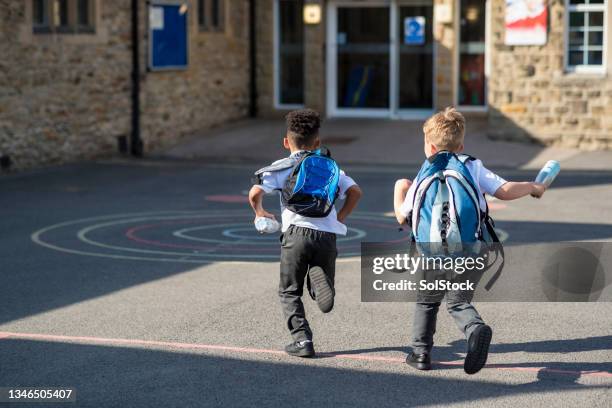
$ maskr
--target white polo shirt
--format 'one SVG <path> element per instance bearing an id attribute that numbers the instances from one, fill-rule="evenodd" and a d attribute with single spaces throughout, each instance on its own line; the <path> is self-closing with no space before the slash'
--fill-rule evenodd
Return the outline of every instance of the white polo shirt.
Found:
<path id="1" fill-rule="evenodd" d="M 493 196 L 499 187 L 506 183 L 507 181 L 498 175 L 487 169 L 482 163 L 482 161 L 477 159 L 468 161 L 465 163 L 467 168 L 475 183 L 478 190 L 481 209 L 485 210 L 486 206 L 485 198 L 483 197 L 483 193 Z M 417 186 L 417 183 L 413 182 L 410 187 L 403 203 L 400 209 L 401 214 L 407 217 L 412 209 L 413 201 Z"/>
<path id="2" fill-rule="evenodd" d="M 280 203 L 282 214 L 282 232 L 286 231 L 290 225 L 294 225 L 337 234 L 340 235 L 346 235 L 347 231 L 347 227 L 337 219 L 337 214 L 335 206 L 327 216 L 319 218 L 305 217 L 295 213 L 284 207 L 281 199 Z M 277 192 L 279 194 L 292 171 L 292 167 L 288 169 L 274 172 L 264 172 L 261 176 L 261 184 L 255 186 L 261 189 L 267 194 Z M 352 178 L 346 175 L 344 171 L 340 170 L 339 185 L 338 183 L 339 191 L 338 199 L 344 199 L 347 190 L 356 183 Z M 295 152 L 290 155 L 294 156 L 300 152 Z"/>

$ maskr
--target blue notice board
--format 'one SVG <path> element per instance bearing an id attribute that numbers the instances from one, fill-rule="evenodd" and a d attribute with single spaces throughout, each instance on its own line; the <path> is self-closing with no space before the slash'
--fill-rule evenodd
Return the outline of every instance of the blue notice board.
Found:
<path id="1" fill-rule="evenodd" d="M 424 16 L 417 16 L 415 17 L 406 17 L 404 20 L 404 44 L 409 45 L 421 45 L 425 44 L 425 25 L 426 21 Z"/>
<path id="2" fill-rule="evenodd" d="M 188 64 L 188 7 L 186 1 L 160 0 L 150 2 L 149 11 L 149 70 L 187 69 Z"/>

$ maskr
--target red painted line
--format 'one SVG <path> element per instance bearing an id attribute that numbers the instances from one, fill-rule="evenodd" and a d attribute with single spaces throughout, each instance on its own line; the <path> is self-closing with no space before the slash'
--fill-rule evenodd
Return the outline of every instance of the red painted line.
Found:
<path id="1" fill-rule="evenodd" d="M 284 351 L 279 350 L 204 344 L 132 339 L 125 339 L 79 336 L 73 336 L 10 332 L 0 332 L 0 340 L 9 338 L 13 339 L 50 341 L 95 344 L 124 345 L 154 346 L 178 349 L 223 351 L 239 353 L 281 355 L 286 355 Z M 602 371 L 578 371 L 555 369 L 543 367 L 528 367 L 508 366 L 501 364 L 487 364 L 486 368 L 510 371 L 533 372 L 546 372 L 586 377 L 599 377 L 612 378 L 612 372 Z M 352 360 L 397 363 L 403 364 L 405 360 L 401 358 L 368 355 L 348 354 L 320 353 L 321 356 L 345 360 Z M 434 361 L 436 365 L 451 366 L 462 366 L 464 362 L 458 361 Z"/>

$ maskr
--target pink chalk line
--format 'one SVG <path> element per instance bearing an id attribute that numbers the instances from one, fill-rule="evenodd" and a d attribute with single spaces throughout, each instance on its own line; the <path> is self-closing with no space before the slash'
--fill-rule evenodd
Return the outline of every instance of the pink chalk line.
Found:
<path id="1" fill-rule="evenodd" d="M 176 349 L 203 350 L 222 351 L 240 353 L 280 355 L 286 355 L 284 351 L 279 350 L 206 344 L 174 342 L 134 339 L 125 339 L 79 336 L 72 336 L 45 334 L 6 332 L 0 332 L 0 340 L 14 339 L 31 340 L 37 340 L 94 344 L 127 345 L 152 346 L 164 347 Z M 602 371 L 580 371 L 553 369 L 542 367 L 515 367 L 496 364 L 488 364 L 485 368 L 492 368 L 501 370 L 531 372 L 545 372 L 592 377 L 603 377 L 612 378 L 612 372 Z M 405 359 L 380 356 L 348 354 L 320 353 L 321 356 L 346 360 L 398 363 L 404 363 Z M 449 366 L 460 366 L 464 363 L 460 361 L 448 362 L 436 361 L 435 364 Z"/>

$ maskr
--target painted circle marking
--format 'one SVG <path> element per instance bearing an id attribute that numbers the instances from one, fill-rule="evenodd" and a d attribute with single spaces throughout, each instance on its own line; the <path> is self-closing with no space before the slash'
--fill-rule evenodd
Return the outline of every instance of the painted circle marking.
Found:
<path id="1" fill-rule="evenodd" d="M 277 260 L 279 256 L 278 235 L 258 235 L 252 226 L 252 215 L 248 212 L 236 210 L 232 211 L 209 211 L 169 211 L 117 214 L 79 219 L 56 224 L 40 229 L 31 235 L 32 241 L 46 248 L 66 253 L 114 259 L 124 259 L 144 261 L 194 263 L 200 264 L 212 261 L 230 261 Z M 352 215 L 352 223 L 366 228 L 349 227 L 347 236 L 338 238 L 340 254 L 343 258 L 358 256 L 360 243 L 347 245 L 349 241 L 357 242 L 374 232 L 381 239 L 389 236 L 389 230 L 395 229 L 394 220 L 379 213 L 367 212 L 360 212 Z M 200 241 L 204 245 L 194 246 L 186 242 Z M 402 241 L 407 238 L 403 238 L 395 241 Z M 184 228 L 176 228 L 178 224 Z"/>

